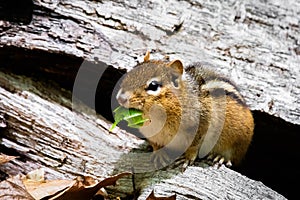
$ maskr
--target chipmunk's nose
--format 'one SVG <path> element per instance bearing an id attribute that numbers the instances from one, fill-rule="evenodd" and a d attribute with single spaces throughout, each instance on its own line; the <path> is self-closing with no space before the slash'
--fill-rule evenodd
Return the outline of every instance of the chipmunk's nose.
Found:
<path id="1" fill-rule="evenodd" d="M 129 102 L 130 94 L 127 92 L 123 92 L 122 89 L 120 89 L 117 94 L 116 97 L 117 100 L 120 105 L 124 107 L 128 107 L 129 106 Z"/>

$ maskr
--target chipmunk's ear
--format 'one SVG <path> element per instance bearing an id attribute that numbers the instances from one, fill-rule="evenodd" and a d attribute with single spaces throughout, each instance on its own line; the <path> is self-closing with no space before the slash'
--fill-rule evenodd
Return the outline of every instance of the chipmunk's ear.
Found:
<path id="1" fill-rule="evenodd" d="M 181 61 L 179 60 L 174 60 L 170 62 L 166 65 L 169 67 L 170 67 L 175 70 L 175 72 L 180 74 L 181 76 L 183 73 L 183 65 Z"/>
<path id="2" fill-rule="evenodd" d="M 150 60 L 150 51 L 147 51 L 144 57 L 144 62 L 146 62 Z"/>
<path id="3" fill-rule="evenodd" d="M 183 65 L 181 61 L 179 60 L 175 60 L 170 62 L 167 64 L 167 67 L 169 67 L 173 69 L 171 75 L 171 82 L 175 89 L 176 87 L 176 89 L 180 88 L 180 82 L 181 76 L 183 73 Z"/>

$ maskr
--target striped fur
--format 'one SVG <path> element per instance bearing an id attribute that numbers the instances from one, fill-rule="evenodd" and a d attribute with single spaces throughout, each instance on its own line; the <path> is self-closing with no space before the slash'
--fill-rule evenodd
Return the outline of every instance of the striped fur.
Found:
<path id="1" fill-rule="evenodd" d="M 230 97 L 234 100 L 239 104 L 245 107 L 247 106 L 245 101 L 241 94 L 240 93 L 238 88 L 232 81 L 225 77 L 218 74 L 211 70 L 210 70 L 208 66 L 201 63 L 197 63 L 195 64 L 187 67 L 185 71 L 199 83 L 201 89 L 209 92 L 209 94 L 215 97 L 220 97 L 220 95 L 224 94 Z"/>
<path id="2" fill-rule="evenodd" d="M 215 97 L 219 97 L 221 95 L 225 95 L 230 97 L 238 103 L 243 106 L 246 106 L 245 100 L 244 99 L 236 88 L 236 87 L 229 83 L 222 80 L 214 79 L 216 80 L 210 80 L 204 84 L 202 85 L 202 89 L 209 91 L 209 94 Z"/>

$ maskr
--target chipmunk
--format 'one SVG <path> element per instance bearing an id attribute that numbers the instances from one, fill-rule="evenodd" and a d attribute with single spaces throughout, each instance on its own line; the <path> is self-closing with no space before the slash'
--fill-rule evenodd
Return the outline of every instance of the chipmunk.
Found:
<path id="1" fill-rule="evenodd" d="M 126 74 L 120 85 L 120 89 L 116 97 L 120 105 L 129 108 L 133 108 L 141 110 L 144 118 L 150 119 L 148 123 L 144 124 L 139 130 L 146 138 L 153 148 L 153 162 L 158 166 L 163 165 L 173 158 L 176 159 L 184 152 L 184 168 L 193 163 L 197 157 L 202 158 L 206 157 L 212 159 L 214 163 L 225 164 L 228 166 L 239 164 L 244 156 L 252 139 L 254 126 L 253 117 L 243 98 L 234 84 L 228 79 L 206 68 L 200 62 L 186 67 L 185 68 L 180 60 L 175 60 L 170 62 L 165 60 L 150 60 L 150 54 L 148 51 L 144 58 L 144 62 L 139 64 Z"/>

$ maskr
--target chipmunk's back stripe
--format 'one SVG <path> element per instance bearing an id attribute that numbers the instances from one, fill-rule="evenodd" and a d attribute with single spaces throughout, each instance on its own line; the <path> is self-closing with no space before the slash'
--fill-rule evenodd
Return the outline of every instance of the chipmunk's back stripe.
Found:
<path id="1" fill-rule="evenodd" d="M 241 105 L 246 106 L 246 105 L 245 101 L 238 96 L 237 97 L 236 93 L 227 91 L 222 88 L 215 88 L 209 92 L 209 94 L 215 97 L 219 97 L 224 96 L 224 95 L 229 96 L 233 99 L 238 103 Z"/>
<path id="2" fill-rule="evenodd" d="M 215 97 L 220 97 L 224 95 L 231 97 L 233 99 L 240 104 L 244 106 L 246 106 L 245 100 L 244 99 L 238 91 L 235 86 L 229 83 L 222 80 L 211 80 L 205 83 L 202 87 L 202 89 L 204 89 L 208 91 L 210 95 L 214 96 Z"/>
<path id="3" fill-rule="evenodd" d="M 200 85 L 205 84 L 211 81 L 216 82 L 222 82 L 227 83 L 235 88 L 236 91 L 240 91 L 239 90 L 233 82 L 229 79 L 216 73 L 210 69 L 205 67 L 202 63 L 196 63 L 195 65 L 187 66 L 186 71 L 190 74 L 195 77 L 198 77 L 199 74 L 201 78 L 197 78 L 197 82 L 198 80 Z"/>

